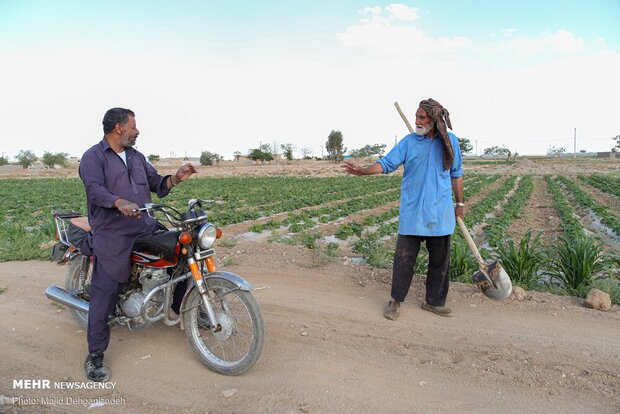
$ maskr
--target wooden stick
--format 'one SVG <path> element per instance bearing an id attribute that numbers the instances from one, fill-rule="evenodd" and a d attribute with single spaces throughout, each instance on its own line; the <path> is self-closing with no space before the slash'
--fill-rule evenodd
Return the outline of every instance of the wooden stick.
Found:
<path id="1" fill-rule="evenodd" d="M 394 102 L 394 104 L 401 117 L 405 123 L 408 128 L 409 132 L 413 134 L 414 130 L 401 109 L 398 103 L 399 102 Z"/>

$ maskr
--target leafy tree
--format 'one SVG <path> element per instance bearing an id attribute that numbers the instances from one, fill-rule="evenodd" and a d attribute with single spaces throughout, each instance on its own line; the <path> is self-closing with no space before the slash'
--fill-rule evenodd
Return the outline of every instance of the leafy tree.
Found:
<path id="1" fill-rule="evenodd" d="M 201 165 L 206 166 L 212 166 L 214 163 L 217 164 L 224 158 L 222 156 L 216 153 L 212 153 L 208 151 L 203 151 L 200 157 L 200 161 Z"/>
<path id="2" fill-rule="evenodd" d="M 292 161 L 293 159 L 293 151 L 294 147 L 292 144 L 288 143 L 286 144 L 281 145 L 281 149 L 283 150 L 283 155 L 288 161 Z"/>
<path id="3" fill-rule="evenodd" d="M 301 150 L 303 160 L 304 159 L 311 159 L 312 154 L 313 152 L 311 148 L 307 147 L 303 147 Z"/>
<path id="4" fill-rule="evenodd" d="M 616 152 L 620 151 L 620 135 L 618 135 L 611 139 L 614 140 L 616 144 L 614 148 L 613 149 L 617 150 L 612 152 Z"/>
<path id="5" fill-rule="evenodd" d="M 7 165 L 9 163 L 8 158 L 9 157 L 1 156 L 0 157 L 0 166 L 5 165 Z"/>
<path id="6" fill-rule="evenodd" d="M 367 145 L 362 148 L 350 151 L 350 155 L 355 158 L 369 158 L 376 155 L 381 156 L 384 154 L 386 146 L 385 144 L 376 144 L 372 145 Z"/>
<path id="7" fill-rule="evenodd" d="M 262 164 L 266 161 L 270 161 L 274 159 L 270 152 L 264 151 L 269 149 L 269 144 L 265 144 L 260 147 L 262 148 L 250 149 L 247 157 L 255 161 L 261 161 Z"/>
<path id="8" fill-rule="evenodd" d="M 564 147 L 562 147 L 550 146 L 547 151 L 547 155 L 549 156 L 553 156 L 558 157 L 562 154 L 566 152 L 566 148 Z"/>
<path id="9" fill-rule="evenodd" d="M 511 153 L 511 151 L 504 146 L 500 146 L 494 146 L 487 148 L 485 148 L 483 152 L 486 155 L 492 155 L 497 162 L 497 157 L 505 155 L 509 160 Z"/>
<path id="10" fill-rule="evenodd" d="M 236 151 L 233 153 L 235 161 L 238 162 L 239 162 L 240 158 L 242 155 L 243 154 L 239 151 Z"/>
<path id="11" fill-rule="evenodd" d="M 160 160 L 160 156 L 155 154 L 152 154 L 148 156 L 148 161 L 152 163 Z"/>
<path id="12" fill-rule="evenodd" d="M 470 153 L 473 149 L 473 146 L 468 138 L 458 138 L 459 147 L 460 147 L 462 154 L 466 154 Z"/>
<path id="13" fill-rule="evenodd" d="M 42 158 L 43 163 L 46 167 L 50 168 L 54 168 L 55 165 L 59 165 L 65 167 L 67 163 L 67 159 L 68 155 L 67 153 L 53 153 L 45 151 Z"/>
<path id="14" fill-rule="evenodd" d="M 25 150 L 20 150 L 16 157 L 17 160 L 19 164 L 23 166 L 24 169 L 27 168 L 33 164 L 37 159 L 36 155 L 31 151 L 29 150 L 23 151 Z"/>
<path id="15" fill-rule="evenodd" d="M 336 130 L 332 130 L 328 137 L 326 144 L 326 150 L 329 154 L 329 158 L 334 160 L 335 164 L 343 160 L 343 154 L 347 151 L 347 147 L 343 147 L 343 137 L 341 132 Z"/>

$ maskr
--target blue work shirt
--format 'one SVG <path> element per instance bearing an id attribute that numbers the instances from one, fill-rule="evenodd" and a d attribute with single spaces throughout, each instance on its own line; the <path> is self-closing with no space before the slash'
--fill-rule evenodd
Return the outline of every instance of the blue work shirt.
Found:
<path id="1" fill-rule="evenodd" d="M 399 225 L 398 234 L 422 236 L 443 236 L 453 234 L 456 222 L 453 203 L 451 178 L 461 177 L 463 173 L 462 166 L 462 157 L 457 137 L 449 132 L 454 154 L 454 161 L 450 170 L 444 170 L 443 161 L 443 145 L 440 135 L 430 138 L 413 133 L 406 136 L 384 157 L 376 161 L 383 167 L 383 173 L 389 173 L 394 171 L 402 164 L 404 168 L 401 190 Z"/>
<path id="2" fill-rule="evenodd" d="M 105 138 L 85 152 L 80 162 L 79 173 L 85 187 L 87 202 L 89 223 L 92 229 L 92 248 L 97 259 L 109 275 L 122 284 L 127 281 L 130 273 L 130 255 L 135 240 L 141 235 L 152 234 L 156 228 L 157 222 L 143 213 L 140 218 L 126 217 L 114 206 L 115 201 L 120 198 L 130 201 L 141 207 L 146 203 L 151 202 L 151 192 L 156 192 L 159 197 L 165 197 L 169 192 L 166 180 L 168 176 L 160 176 L 157 172 L 146 160 L 144 155 L 132 148 L 125 148 L 127 166 L 119 155 L 112 149 Z"/>

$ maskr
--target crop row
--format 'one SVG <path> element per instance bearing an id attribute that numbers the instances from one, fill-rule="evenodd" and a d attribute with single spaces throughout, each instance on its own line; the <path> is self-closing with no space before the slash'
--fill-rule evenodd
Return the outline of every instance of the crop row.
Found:
<path id="1" fill-rule="evenodd" d="M 605 175 L 593 174 L 594 175 L 586 176 L 582 175 L 578 176 L 579 179 L 606 193 L 611 194 L 617 197 L 620 197 L 620 178 L 616 178 L 609 176 Z"/>
<path id="2" fill-rule="evenodd" d="M 502 214 L 497 217 L 493 217 L 486 221 L 487 225 L 484 229 L 488 239 L 489 244 L 493 247 L 497 247 L 504 240 L 506 230 L 512 222 L 521 212 L 524 205 L 531 196 L 533 185 L 531 176 L 524 176 L 520 181 L 517 189 L 508 202 L 504 204 Z"/>
<path id="3" fill-rule="evenodd" d="M 618 235 L 620 235 L 620 219 L 608 211 L 608 209 L 595 201 L 577 185 L 572 181 L 562 176 L 558 176 L 557 179 L 573 196 L 577 203 L 584 208 L 592 211 L 600 218 L 601 222 L 614 231 Z"/>
<path id="4" fill-rule="evenodd" d="M 584 230 L 582 226 L 575 216 L 571 205 L 557 183 L 552 178 L 550 175 L 545 175 L 544 178 L 552 195 L 555 209 L 563 224 L 561 224 L 564 235 L 569 238 L 574 238 L 583 236 Z"/>

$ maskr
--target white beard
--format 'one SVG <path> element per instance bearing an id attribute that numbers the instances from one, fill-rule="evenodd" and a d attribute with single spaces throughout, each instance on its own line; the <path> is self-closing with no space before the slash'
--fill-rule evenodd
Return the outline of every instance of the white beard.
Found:
<path id="1" fill-rule="evenodd" d="M 433 127 L 432 123 L 431 125 L 427 126 L 427 127 L 420 125 L 415 125 L 415 127 L 414 129 L 416 134 L 422 136 L 428 134 Z"/>

